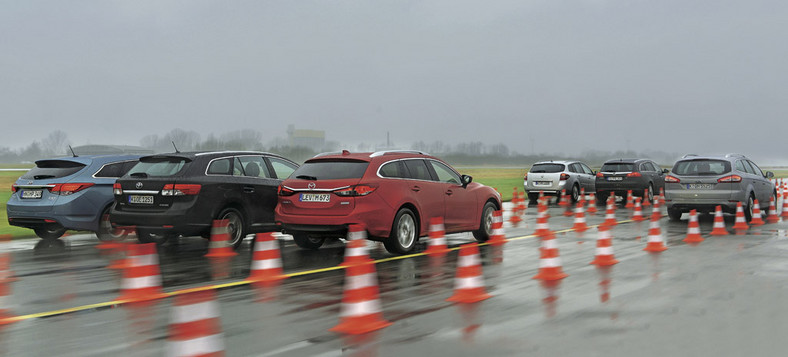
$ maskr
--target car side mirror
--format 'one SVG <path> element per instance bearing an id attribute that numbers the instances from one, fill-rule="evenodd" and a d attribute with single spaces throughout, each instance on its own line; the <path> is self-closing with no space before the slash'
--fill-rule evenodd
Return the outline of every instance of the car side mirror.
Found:
<path id="1" fill-rule="evenodd" d="M 766 171 L 765 176 L 767 178 L 772 178 L 774 177 L 774 173 L 770 171 Z"/>
<path id="2" fill-rule="evenodd" d="M 463 175 L 461 176 L 462 184 L 463 188 L 467 187 L 472 181 L 472 177 L 468 175 Z"/>
<path id="3" fill-rule="evenodd" d="M 597 173 L 597 171 L 593 171 L 591 172 L 592 176 L 595 176 Z"/>
<path id="4" fill-rule="evenodd" d="M 669 173 L 669 169 L 664 169 L 663 168 L 662 173 Z"/>

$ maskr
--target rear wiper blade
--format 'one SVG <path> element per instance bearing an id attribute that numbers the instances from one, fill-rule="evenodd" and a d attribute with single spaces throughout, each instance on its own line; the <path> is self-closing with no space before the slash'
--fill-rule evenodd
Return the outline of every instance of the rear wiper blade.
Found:
<path id="1" fill-rule="evenodd" d="M 143 172 L 137 172 L 130 174 L 130 177 L 133 177 L 146 178 L 148 177 L 147 173 Z"/>
<path id="2" fill-rule="evenodd" d="M 43 179 L 54 178 L 57 176 L 51 175 L 34 175 L 34 177 L 33 178 L 38 180 L 39 179 Z"/>
<path id="3" fill-rule="evenodd" d="M 299 175 L 295 177 L 298 179 L 313 180 L 313 181 L 318 179 L 316 178 L 318 177 L 306 175 Z"/>

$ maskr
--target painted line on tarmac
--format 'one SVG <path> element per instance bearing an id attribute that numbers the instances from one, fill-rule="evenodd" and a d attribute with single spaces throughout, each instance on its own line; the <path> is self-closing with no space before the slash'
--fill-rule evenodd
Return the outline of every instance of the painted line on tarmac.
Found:
<path id="1" fill-rule="evenodd" d="M 44 312 L 0 318 L 0 326 L 31 319 L 52 317 L 60 315 L 107 308 L 114 308 L 126 304 L 145 301 L 137 299 L 125 299 L 123 300 L 115 300 Z M 210 290 L 214 290 L 251 284 L 256 281 L 245 279 L 239 281 L 188 288 L 162 293 L 165 297 L 172 297 L 189 293 Z M 345 269 L 345 266 L 337 266 L 283 274 L 286 277 L 293 277 L 302 276 Z M 374 264 L 423 256 L 427 255 L 427 253 L 422 252 L 408 255 L 398 256 L 374 260 Z M 506 238 L 505 242 L 534 238 L 539 236 L 535 234 L 516 237 Z M 565 233 L 575 231 L 574 227 L 553 232 L 555 233 Z M 617 224 L 634 222 L 634 220 L 630 220 L 617 221 Z M 481 242 L 478 246 L 490 245 L 490 242 Z M 461 246 L 457 247 L 447 249 L 453 251 L 461 249 Z M 588 226 L 588 228 L 596 228 L 602 225 L 602 224 Z"/>

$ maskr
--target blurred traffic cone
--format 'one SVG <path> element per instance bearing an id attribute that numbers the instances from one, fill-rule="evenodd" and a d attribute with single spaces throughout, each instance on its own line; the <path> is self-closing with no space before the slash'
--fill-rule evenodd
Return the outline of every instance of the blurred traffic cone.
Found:
<path id="1" fill-rule="evenodd" d="M 478 246 L 477 242 L 461 245 L 461 247 L 458 258 L 458 267 L 455 279 L 455 287 L 454 294 L 446 300 L 448 301 L 463 303 L 472 303 L 481 301 L 491 297 L 485 289 Z"/>
<path id="2" fill-rule="evenodd" d="M 569 203 L 567 199 L 566 190 L 561 190 L 560 199 L 558 203 L 559 206 L 561 207 L 565 207 L 569 205 Z"/>
<path id="3" fill-rule="evenodd" d="M 128 257 L 129 246 L 133 244 L 137 244 L 137 238 L 136 227 L 131 226 L 131 227 L 118 228 L 127 231 L 126 239 L 120 240 L 112 244 L 107 245 L 107 251 L 112 261 L 106 268 L 111 269 L 124 270 L 130 266 L 130 261 Z"/>
<path id="4" fill-rule="evenodd" d="M 121 293 L 117 300 L 124 300 L 139 301 L 156 299 L 165 297 L 161 289 L 161 278 L 159 266 L 159 261 L 155 243 L 149 243 L 145 244 L 134 244 L 130 245 L 128 254 L 129 266 L 123 270 L 121 284 Z"/>
<path id="5" fill-rule="evenodd" d="M 617 225 L 617 221 L 615 215 L 615 197 L 612 193 L 608 198 L 607 203 L 605 220 L 603 223 L 604 225 L 613 226 Z"/>
<path id="6" fill-rule="evenodd" d="M 4 283 L 8 283 L 12 282 L 17 281 L 11 268 L 11 258 L 10 249 L 7 247 L 10 245 L 11 235 L 9 234 L 0 235 L 0 284 Z M 2 304 L 0 304 L 0 308 L 2 308 Z"/>
<path id="7" fill-rule="evenodd" d="M 494 246 L 498 246 L 502 245 L 506 243 L 505 234 L 503 227 L 503 223 L 502 212 L 499 210 L 495 210 L 493 214 L 491 226 L 492 235 L 489 237 L 488 243 Z"/>
<path id="8" fill-rule="evenodd" d="M 588 229 L 585 216 L 584 207 L 583 203 L 579 200 L 576 205 L 575 211 L 575 215 L 573 229 L 578 232 L 584 232 Z"/>
<path id="9" fill-rule="evenodd" d="M 590 264 L 601 266 L 610 266 L 618 263 L 619 261 L 615 259 L 612 246 L 612 236 L 610 232 L 610 227 L 601 224 L 598 228 L 597 244 L 595 258 Z"/>
<path id="10" fill-rule="evenodd" d="M 542 299 L 545 309 L 545 315 L 547 319 L 552 318 L 556 315 L 557 311 L 557 303 L 559 296 L 558 292 L 561 284 L 561 280 L 542 280 L 539 285 L 543 288 L 545 297 Z"/>
<path id="11" fill-rule="evenodd" d="M 126 229 L 125 227 L 115 227 L 111 228 L 113 232 L 112 235 L 119 237 L 115 239 L 105 240 L 100 241 L 95 247 L 103 252 L 108 252 L 114 249 L 119 249 L 122 245 L 121 241 L 125 239 Z M 107 214 L 101 220 L 108 220 Z"/>
<path id="12" fill-rule="evenodd" d="M 216 290 L 203 290 L 175 296 L 170 321 L 170 332 L 168 346 L 168 356 L 223 356 L 225 350 L 221 326 L 219 306 L 216 301 Z"/>
<path id="13" fill-rule="evenodd" d="M 659 219 L 657 215 L 653 214 L 650 223 L 647 246 L 644 249 L 644 251 L 653 252 L 661 252 L 669 248 L 664 245 L 664 241 L 659 223 Z"/>
<path id="14" fill-rule="evenodd" d="M 784 220 L 788 219 L 788 197 L 786 197 L 788 194 L 788 189 L 784 189 L 783 194 L 783 204 L 781 216 Z"/>
<path id="15" fill-rule="evenodd" d="M 555 236 L 551 231 L 551 233 L 543 237 L 541 241 L 539 271 L 532 279 L 549 280 L 557 280 L 562 279 L 568 276 L 562 270 L 558 247 L 556 241 Z"/>
<path id="16" fill-rule="evenodd" d="M 364 226 L 360 224 L 352 224 L 349 228 L 344 260 L 340 265 L 346 267 L 359 264 L 372 262 L 369 257 L 366 243 L 367 233 Z"/>
<path id="17" fill-rule="evenodd" d="M 634 205 L 634 209 L 632 217 L 632 220 L 639 222 L 643 221 L 645 219 L 642 213 L 641 201 L 641 197 L 635 197 L 634 200 L 635 201 Z"/>
<path id="18" fill-rule="evenodd" d="M 652 203 L 649 199 L 649 191 L 647 187 L 646 189 L 644 189 L 643 197 L 642 206 L 646 207 L 652 205 Z"/>
<path id="19" fill-rule="evenodd" d="M 741 202 L 737 202 L 735 222 L 734 226 L 732 228 L 735 230 L 745 230 L 749 229 L 749 227 L 746 221 L 746 220 Z"/>
<path id="20" fill-rule="evenodd" d="M 228 230 L 229 220 L 214 220 L 212 226 L 209 247 L 209 251 L 204 257 L 225 258 L 237 255 L 233 248 L 229 243 L 229 232 Z"/>
<path id="21" fill-rule="evenodd" d="M 275 284 L 286 277 L 283 274 L 280 250 L 278 241 L 272 233 L 257 233 L 255 237 L 255 242 L 250 271 L 249 280 L 264 286 L 270 286 Z"/>
<path id="22" fill-rule="evenodd" d="M 753 226 L 757 226 L 764 225 L 765 223 L 762 218 L 762 216 L 759 204 L 757 199 L 755 199 L 752 213 L 752 217 L 750 223 Z"/>
<path id="23" fill-rule="evenodd" d="M 612 272 L 612 266 L 598 266 L 597 268 L 600 278 L 600 284 L 599 282 L 600 290 L 600 302 L 605 303 L 609 301 L 610 297 L 610 286 L 612 282 L 611 274 Z"/>
<path id="24" fill-rule="evenodd" d="M 522 218 L 520 217 L 519 204 L 519 195 L 516 187 L 514 187 L 513 192 L 513 197 L 511 203 L 512 205 L 510 218 L 509 220 L 512 226 L 516 227 L 522 222 Z"/>
<path id="25" fill-rule="evenodd" d="M 780 219 L 776 208 L 775 197 L 773 196 L 770 198 L 769 213 L 767 217 L 767 223 L 773 224 L 774 223 L 778 223 Z"/>
<path id="26" fill-rule="evenodd" d="M 632 190 L 628 190 L 627 193 L 627 198 L 625 206 L 625 208 L 633 208 L 634 206 L 632 192 Z"/>
<path id="27" fill-rule="evenodd" d="M 548 209 L 546 205 L 541 202 L 539 202 L 538 209 L 536 223 L 536 227 L 534 235 L 540 236 L 544 236 L 552 233 L 548 226 L 547 209 Z"/>
<path id="28" fill-rule="evenodd" d="M 710 235 L 718 236 L 727 235 L 729 234 L 725 226 L 724 218 L 721 206 L 717 205 L 715 209 L 715 215 L 712 230 L 710 233 Z"/>
<path id="29" fill-rule="evenodd" d="M 683 241 L 689 244 L 694 245 L 705 240 L 701 236 L 697 215 L 697 210 L 694 209 L 690 211 L 688 227 L 688 231 L 687 235 Z"/>
<path id="30" fill-rule="evenodd" d="M 10 299 L 11 291 L 11 286 L 10 282 L 5 281 L 0 281 L 0 331 L 3 326 L 12 323 L 13 314 L 10 307 L 11 303 Z"/>
<path id="31" fill-rule="evenodd" d="M 374 262 L 350 265 L 346 269 L 346 275 L 340 315 L 340 322 L 328 331 L 350 334 L 362 334 L 381 329 L 392 324 L 383 319 L 379 298 L 379 292 L 377 275 Z"/>
<path id="32" fill-rule="evenodd" d="M 425 253 L 430 256 L 445 255 L 448 251 L 445 235 L 445 230 L 442 217 L 433 217 L 430 219 L 429 238 L 429 246 Z"/>
<path id="33" fill-rule="evenodd" d="M 587 212 L 591 215 L 597 214 L 596 201 L 595 193 L 591 192 L 588 201 L 588 205 Z"/>
<path id="34" fill-rule="evenodd" d="M 526 195 L 524 191 L 520 191 L 522 192 L 519 192 L 518 206 L 518 210 L 520 215 L 524 215 L 527 208 L 526 203 L 525 195 Z"/>

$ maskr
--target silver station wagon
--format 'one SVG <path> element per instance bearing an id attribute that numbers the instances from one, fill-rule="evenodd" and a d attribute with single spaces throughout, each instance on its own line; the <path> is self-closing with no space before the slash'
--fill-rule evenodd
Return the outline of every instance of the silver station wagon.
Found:
<path id="1" fill-rule="evenodd" d="M 582 189 L 587 193 L 595 192 L 595 176 L 596 172 L 592 171 L 587 164 L 579 161 L 542 161 L 534 164 L 524 178 L 524 187 L 529 199 L 531 203 L 535 203 L 540 193 L 543 192 L 545 196 L 556 196 L 559 200 L 563 189 L 569 195 L 573 203 L 578 201 Z"/>

